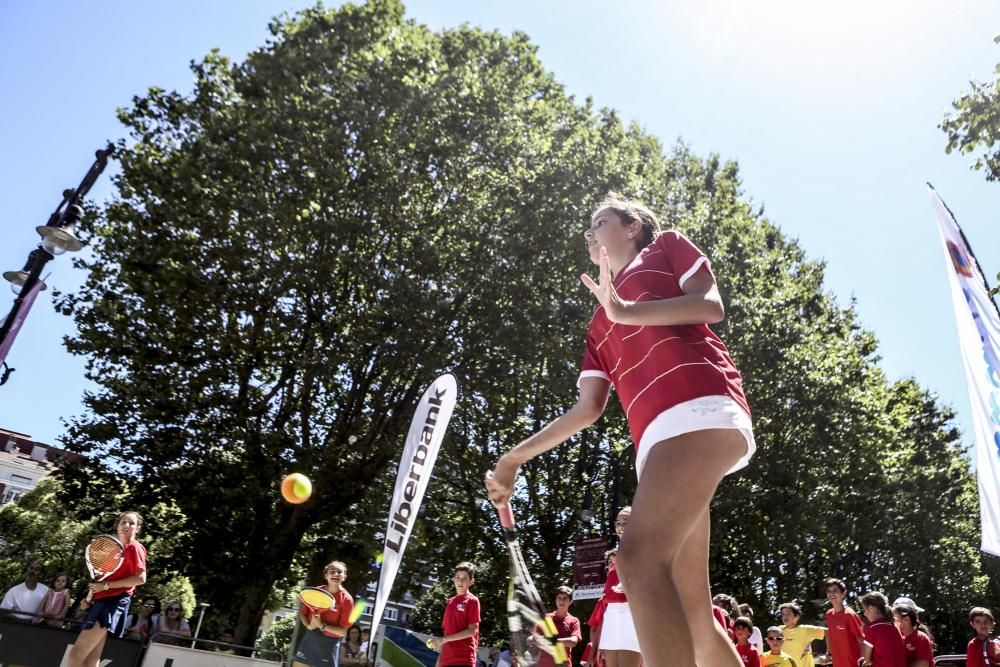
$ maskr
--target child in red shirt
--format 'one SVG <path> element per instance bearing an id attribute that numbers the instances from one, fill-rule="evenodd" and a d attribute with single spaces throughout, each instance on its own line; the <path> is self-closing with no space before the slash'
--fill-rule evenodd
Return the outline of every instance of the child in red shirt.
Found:
<path id="1" fill-rule="evenodd" d="M 456 595 L 448 599 L 442 623 L 443 636 L 428 639 L 428 646 L 440 652 L 435 667 L 476 667 L 479 634 L 480 612 L 479 599 L 469 591 L 474 582 L 475 566 L 469 562 L 462 562 L 455 566 L 453 577 Z"/>
<path id="2" fill-rule="evenodd" d="M 753 631 L 753 625 L 751 620 L 747 617 L 740 616 L 733 622 L 733 631 L 736 641 L 736 648 L 744 667 L 761 667 L 760 655 L 756 647 L 748 642 Z"/>
<path id="3" fill-rule="evenodd" d="M 349 619 L 354 605 L 353 597 L 341 586 L 347 575 L 345 563 L 339 561 L 331 561 L 324 569 L 324 576 L 327 583 L 318 587 L 328 592 L 334 599 L 333 606 L 315 614 L 311 608 L 304 606 L 300 607 L 299 618 L 307 629 L 296 649 L 292 663 L 293 667 L 319 667 L 327 665 L 334 665 L 340 650 L 340 642 L 351 624 Z"/>
<path id="4" fill-rule="evenodd" d="M 970 626 L 975 630 L 976 636 L 967 644 L 967 656 L 966 663 L 967 667 L 992 667 L 1000 665 L 1000 644 L 996 638 L 990 638 L 990 634 L 994 628 L 995 622 L 991 611 L 983 607 L 975 607 L 970 611 L 969 618 Z"/>
<path id="5" fill-rule="evenodd" d="M 833 608 L 826 611 L 827 634 L 826 638 L 833 667 L 856 667 L 861 656 L 861 642 L 863 635 L 861 619 L 851 608 L 845 605 L 846 593 L 846 586 L 841 579 L 831 578 L 825 582 L 826 594 Z"/>
<path id="6" fill-rule="evenodd" d="M 860 600 L 864 614 L 869 623 L 864 631 L 864 641 L 862 652 L 865 666 L 876 667 L 906 667 L 906 654 L 902 636 L 892 622 L 892 616 L 887 598 L 880 592 L 868 592 Z"/>
<path id="7" fill-rule="evenodd" d="M 897 604 L 893 607 L 894 623 L 903 637 L 906 654 L 907 667 L 933 667 L 934 662 L 933 649 L 933 640 L 926 628 L 920 623 L 918 615 L 918 608 L 909 605 Z"/>

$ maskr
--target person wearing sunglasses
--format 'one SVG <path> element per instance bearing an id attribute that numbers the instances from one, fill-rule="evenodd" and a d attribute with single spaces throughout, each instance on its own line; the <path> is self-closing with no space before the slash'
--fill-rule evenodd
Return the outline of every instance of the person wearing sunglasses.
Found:
<path id="1" fill-rule="evenodd" d="M 183 610 L 180 602 L 175 600 L 167 603 L 162 614 L 158 618 L 152 641 L 165 644 L 179 645 L 182 639 L 190 638 L 192 634 L 189 624 L 183 615 Z"/>
<path id="2" fill-rule="evenodd" d="M 149 636 L 154 627 L 160 611 L 160 603 L 158 598 L 154 596 L 147 596 L 139 606 L 136 613 L 131 615 L 127 621 L 126 636 L 131 639 L 142 640 Z"/>
<path id="3" fill-rule="evenodd" d="M 796 663 L 792 657 L 783 651 L 784 639 L 782 628 L 777 626 L 771 626 L 767 631 L 764 639 L 767 646 L 768 650 L 760 656 L 760 661 L 761 667 L 797 667 Z"/>

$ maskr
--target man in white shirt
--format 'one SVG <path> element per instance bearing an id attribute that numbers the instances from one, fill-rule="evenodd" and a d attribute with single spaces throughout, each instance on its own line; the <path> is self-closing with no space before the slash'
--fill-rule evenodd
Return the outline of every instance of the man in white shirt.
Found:
<path id="1" fill-rule="evenodd" d="M 26 571 L 24 583 L 16 585 L 7 591 L 0 603 L 0 609 L 27 612 L 22 614 L 11 614 L 10 616 L 19 620 L 28 621 L 32 620 L 48 590 L 47 586 L 39 582 L 43 572 L 43 564 L 38 560 L 31 562 Z"/>

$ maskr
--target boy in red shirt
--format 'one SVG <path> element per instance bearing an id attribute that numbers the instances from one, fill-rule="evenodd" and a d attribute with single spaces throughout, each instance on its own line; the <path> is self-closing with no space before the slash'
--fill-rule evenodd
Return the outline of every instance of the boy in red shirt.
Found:
<path id="1" fill-rule="evenodd" d="M 753 625 L 751 620 L 747 617 L 740 616 L 733 622 L 733 631 L 736 641 L 736 648 L 744 667 L 760 667 L 761 663 L 760 659 L 760 655 L 756 647 L 748 642 L 753 631 Z"/>
<path id="2" fill-rule="evenodd" d="M 990 638 L 995 622 L 990 610 L 983 607 L 973 607 L 969 614 L 969 622 L 977 635 L 968 643 L 966 663 L 967 667 L 992 667 L 1000 664 L 1000 646 L 997 639 Z"/>
<path id="3" fill-rule="evenodd" d="M 861 642 L 863 638 L 862 624 L 859 616 L 850 608 L 845 606 L 846 592 L 846 587 L 843 581 L 832 577 L 825 582 L 826 595 L 832 605 L 832 609 L 826 611 L 827 637 L 828 649 L 832 659 L 832 667 L 856 667 L 861 656 Z"/>
<path id="4" fill-rule="evenodd" d="M 581 625 L 579 619 L 569 613 L 573 593 L 572 589 L 565 585 L 558 587 L 555 600 L 556 610 L 546 615 L 552 619 L 557 631 L 557 641 L 562 644 L 568 656 L 571 656 L 572 651 L 582 638 Z M 554 667 L 554 659 L 547 653 L 543 651 L 539 654 L 538 667 Z M 541 631 L 536 626 L 536 632 Z"/>
<path id="5" fill-rule="evenodd" d="M 442 622 L 443 637 L 428 639 L 428 646 L 440 652 L 435 667 L 476 667 L 480 617 L 480 606 L 479 599 L 469 591 L 474 582 L 475 566 L 469 562 L 462 562 L 455 566 L 453 577 L 456 595 L 448 599 Z"/>

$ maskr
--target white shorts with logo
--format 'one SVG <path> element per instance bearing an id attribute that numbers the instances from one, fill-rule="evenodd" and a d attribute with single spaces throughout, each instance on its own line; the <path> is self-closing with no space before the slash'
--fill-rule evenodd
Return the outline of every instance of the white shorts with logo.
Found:
<path id="1" fill-rule="evenodd" d="M 636 454 L 636 476 L 641 479 L 643 467 L 651 449 L 659 442 L 690 432 L 709 429 L 738 429 L 747 441 L 747 452 L 726 474 L 732 473 L 746 466 L 756 450 L 750 415 L 734 400 L 728 396 L 719 395 L 696 398 L 676 405 L 659 414 L 648 426 L 642 435 Z"/>

